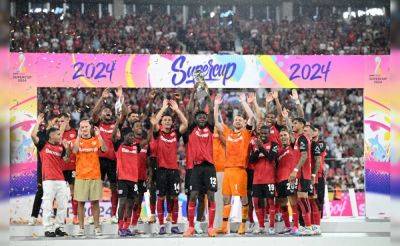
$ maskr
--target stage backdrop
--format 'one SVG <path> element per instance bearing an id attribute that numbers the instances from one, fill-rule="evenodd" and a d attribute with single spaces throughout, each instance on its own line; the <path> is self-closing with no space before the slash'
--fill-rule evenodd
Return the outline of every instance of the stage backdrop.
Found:
<path id="1" fill-rule="evenodd" d="M 388 99 L 385 95 L 392 90 L 388 79 L 390 56 L 273 56 L 261 55 L 257 56 L 225 55 L 152 55 L 126 54 L 122 55 L 102 54 L 71 54 L 11 53 L 9 75 L 12 82 L 11 130 L 11 176 L 10 180 L 11 218 L 16 219 L 29 216 L 31 203 L 25 199 L 35 193 L 36 181 L 36 163 L 35 148 L 30 138 L 30 132 L 35 123 L 37 112 L 36 87 L 116 87 L 120 85 L 124 87 L 149 87 L 188 88 L 193 86 L 193 71 L 202 70 L 209 87 L 216 88 L 364 88 L 364 145 L 366 185 L 365 206 L 367 217 L 389 217 L 390 179 L 389 144 L 390 140 L 390 111 Z"/>

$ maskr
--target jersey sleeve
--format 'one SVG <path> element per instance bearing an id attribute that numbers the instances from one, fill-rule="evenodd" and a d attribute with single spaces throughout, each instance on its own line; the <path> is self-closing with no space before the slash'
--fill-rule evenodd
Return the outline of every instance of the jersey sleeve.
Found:
<path id="1" fill-rule="evenodd" d="M 321 153 L 326 150 L 326 144 L 323 142 L 322 141 L 318 142 L 318 143 Z"/>
<path id="2" fill-rule="evenodd" d="M 313 156 L 320 156 L 322 152 L 318 143 L 314 142 L 312 144 L 312 152 Z"/>
<path id="3" fill-rule="evenodd" d="M 298 141 L 298 145 L 300 152 L 303 152 L 308 151 L 308 147 L 309 149 L 307 138 L 303 135 L 299 137 Z"/>

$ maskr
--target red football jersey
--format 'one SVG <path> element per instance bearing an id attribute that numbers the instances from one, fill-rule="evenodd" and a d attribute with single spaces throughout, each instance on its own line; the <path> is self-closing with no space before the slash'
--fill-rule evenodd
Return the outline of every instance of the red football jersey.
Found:
<path id="1" fill-rule="evenodd" d="M 207 125 L 203 130 L 197 126 L 195 126 L 186 133 L 189 134 L 188 139 L 188 143 L 189 161 L 193 162 L 193 165 L 198 165 L 205 161 L 209 162 L 209 163 L 213 164 L 213 133 L 211 128 Z"/>
<path id="2" fill-rule="evenodd" d="M 275 182 L 275 160 L 268 160 L 266 156 L 265 157 L 263 153 L 259 153 L 259 157 L 258 161 L 254 163 L 254 171 L 253 184 L 274 184 Z M 274 146 L 277 154 L 277 145 L 273 146 L 272 142 L 268 141 L 268 142 L 263 144 L 263 146 L 269 153 Z M 252 147 L 252 151 L 257 151 L 258 149 L 257 145 L 253 143 Z"/>
<path id="3" fill-rule="evenodd" d="M 277 183 L 284 181 L 289 179 L 289 176 L 296 164 L 296 154 L 293 148 L 290 145 L 285 147 L 281 147 L 279 152 L 278 159 L 278 163 L 276 179 Z"/>
<path id="4" fill-rule="evenodd" d="M 301 153 L 301 152 L 306 151 L 307 153 L 307 158 L 297 175 L 297 178 L 302 178 L 307 180 L 311 180 L 311 141 L 305 135 L 301 134 L 296 138 L 294 146 L 294 149 L 296 153 L 296 165 L 300 159 Z"/>
<path id="5" fill-rule="evenodd" d="M 177 151 L 178 147 L 178 143 L 179 135 L 174 131 L 167 133 L 164 132 L 160 130 L 157 134 L 156 140 L 157 140 L 157 147 L 156 155 L 158 163 L 158 166 L 163 168 L 170 169 L 178 169 Z"/>
<path id="6" fill-rule="evenodd" d="M 138 180 L 138 150 L 136 145 L 129 146 L 127 145 L 121 144 L 119 147 L 116 155 L 117 159 L 117 176 L 118 180 L 125 180 L 135 182 L 139 181 Z"/>
<path id="7" fill-rule="evenodd" d="M 71 130 L 65 131 L 64 131 L 62 139 L 68 142 L 69 145 L 71 150 L 72 150 L 73 146 L 75 141 L 77 137 L 77 131 L 73 128 L 69 129 Z M 64 170 L 75 170 L 76 168 L 76 155 L 72 153 L 72 151 L 70 153 L 69 162 L 65 164 L 65 166 Z"/>
<path id="8" fill-rule="evenodd" d="M 63 159 L 62 158 L 64 151 L 65 151 L 63 146 L 61 145 L 54 145 L 47 142 L 46 142 L 42 149 L 39 152 L 42 164 L 42 176 L 43 180 L 64 180 L 64 178 L 63 171 L 65 167 L 65 163 Z"/>
<path id="9" fill-rule="evenodd" d="M 99 126 L 100 134 L 107 148 L 107 151 L 105 152 L 99 152 L 99 157 L 106 158 L 111 160 L 115 160 L 116 158 L 114 149 L 112 141 L 112 133 L 115 126 L 115 123 L 108 124 L 101 122 L 100 122 Z"/>

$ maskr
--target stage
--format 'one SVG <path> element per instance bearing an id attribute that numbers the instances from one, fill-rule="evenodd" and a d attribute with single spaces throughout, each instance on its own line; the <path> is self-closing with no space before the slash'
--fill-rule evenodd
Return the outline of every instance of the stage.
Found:
<path id="1" fill-rule="evenodd" d="M 182 236 L 170 235 L 161 236 L 148 234 L 135 236 L 130 238 L 121 238 L 116 235 L 116 225 L 106 224 L 102 225 L 104 235 L 99 237 L 94 237 L 93 233 L 93 226 L 86 226 L 86 235 L 84 238 L 71 236 L 64 238 L 43 238 L 42 226 L 32 226 L 20 225 L 10 226 L 10 245 L 20 246 L 27 245 L 45 245 L 68 246 L 72 243 L 101 246 L 114 246 L 124 245 L 132 243 L 136 245 L 158 245 L 162 246 L 169 245 L 188 245 L 192 246 L 217 245 L 226 244 L 231 246 L 242 245 L 257 245 L 261 244 L 274 245 L 322 245 L 327 246 L 362 245 L 381 246 L 390 244 L 390 221 L 386 220 L 367 220 L 363 218 L 331 218 L 322 220 L 321 228 L 324 233 L 320 236 L 306 237 L 296 237 L 285 235 L 273 235 L 275 236 L 246 234 L 246 236 L 238 236 L 234 233 L 214 238 L 210 238 L 205 235 L 198 235 L 192 238 L 182 238 Z M 69 233 L 71 233 L 78 227 L 73 225 L 66 225 L 65 230 Z M 150 231 L 157 228 L 150 228 L 148 224 L 141 224 L 139 227 L 145 231 Z M 277 223 L 277 230 L 279 231 L 283 223 Z M 230 229 L 235 230 L 237 224 L 232 224 Z M 181 230 L 183 230 L 185 225 L 180 223 Z"/>

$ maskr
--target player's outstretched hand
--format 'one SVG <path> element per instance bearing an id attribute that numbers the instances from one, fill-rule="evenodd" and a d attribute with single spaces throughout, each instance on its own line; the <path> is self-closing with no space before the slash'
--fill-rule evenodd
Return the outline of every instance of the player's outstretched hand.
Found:
<path id="1" fill-rule="evenodd" d="M 291 99 L 295 101 L 299 100 L 299 97 L 296 89 L 292 89 L 292 94 L 290 95 Z"/>
<path id="2" fill-rule="evenodd" d="M 163 102 L 162 108 L 163 107 L 165 110 L 169 105 L 169 100 L 168 99 L 164 99 Z"/>
<path id="3" fill-rule="evenodd" d="M 239 98 L 240 102 L 246 102 L 246 94 L 244 93 L 239 93 Z"/>
<path id="4" fill-rule="evenodd" d="M 277 90 L 273 90 L 272 93 L 272 95 L 273 99 L 277 99 L 278 97 L 278 91 Z"/>
<path id="5" fill-rule="evenodd" d="M 222 102 L 223 101 L 222 96 L 221 94 L 217 94 L 215 97 L 214 102 L 215 105 L 220 105 Z"/>
<path id="6" fill-rule="evenodd" d="M 250 104 L 256 102 L 256 96 L 254 92 L 250 92 L 249 94 L 248 92 L 247 102 Z"/>
<path id="7" fill-rule="evenodd" d="M 288 110 L 285 108 L 283 108 L 282 112 L 282 116 L 285 118 L 287 118 L 289 114 Z"/>
<path id="8" fill-rule="evenodd" d="M 37 123 L 40 124 L 44 122 L 44 113 L 40 113 L 37 118 Z"/>
<path id="9" fill-rule="evenodd" d="M 175 100 L 169 100 L 169 104 L 172 110 L 176 111 L 180 108 L 179 107 Z"/>
<path id="10" fill-rule="evenodd" d="M 273 101 L 274 100 L 273 95 L 273 94 L 274 93 L 271 92 L 267 93 L 266 98 L 266 103 L 269 103 Z"/>
<path id="11" fill-rule="evenodd" d="M 110 95 L 110 90 L 111 89 L 107 88 L 103 90 L 101 98 L 102 97 L 104 99 L 109 97 Z"/>

